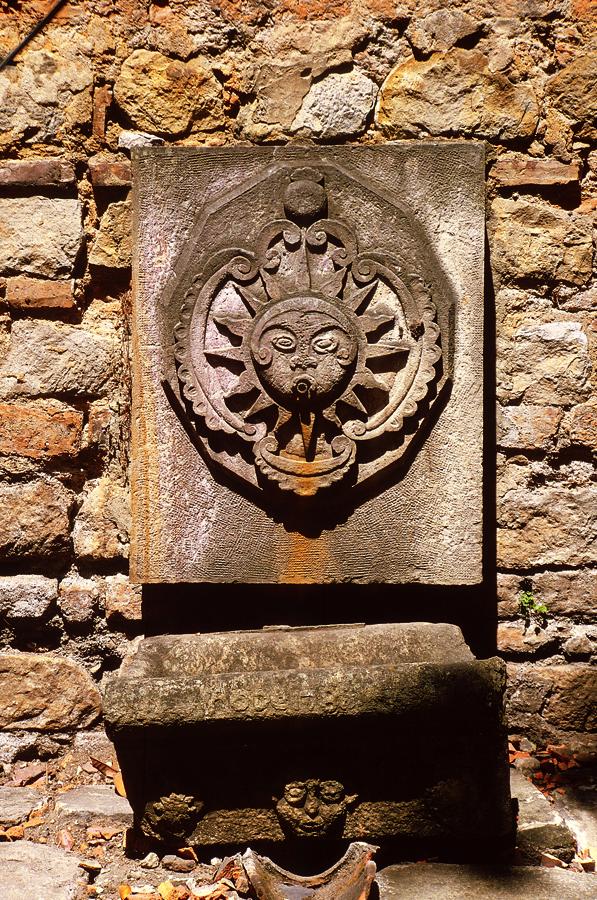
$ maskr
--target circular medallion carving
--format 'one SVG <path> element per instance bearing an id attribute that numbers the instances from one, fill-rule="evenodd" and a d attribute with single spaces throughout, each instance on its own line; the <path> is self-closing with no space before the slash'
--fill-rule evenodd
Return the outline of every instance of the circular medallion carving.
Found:
<path id="1" fill-rule="evenodd" d="M 255 465 L 261 478 L 306 497 L 343 479 L 358 464 L 359 446 L 402 431 L 405 419 L 414 416 L 432 386 L 441 354 L 440 335 L 433 298 L 420 275 L 406 276 L 397 258 L 374 250 L 360 253 L 357 234 L 345 221 L 323 217 L 329 205 L 323 175 L 304 166 L 288 174 L 282 200 L 287 218 L 274 219 L 263 226 L 251 247 L 224 249 L 214 254 L 185 295 L 175 335 L 175 352 L 182 391 L 194 413 L 203 419 L 208 429 L 238 436 L 252 445 Z"/>

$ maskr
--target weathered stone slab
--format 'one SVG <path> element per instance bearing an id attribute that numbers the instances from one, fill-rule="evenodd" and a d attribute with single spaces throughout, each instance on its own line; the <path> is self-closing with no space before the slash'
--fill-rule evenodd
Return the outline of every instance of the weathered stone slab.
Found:
<path id="1" fill-rule="evenodd" d="M 56 847 L 38 844 L 27 841 L 18 841 L 0 844 L 0 894 L 4 900 L 22 900 L 26 897 L 36 897 L 45 900 L 75 900 L 86 881 L 84 874 L 79 866 L 79 858 L 73 854 Z"/>
<path id="2" fill-rule="evenodd" d="M 523 897 L 535 900 L 577 900 L 595 898 L 595 884 L 594 877 L 561 870 L 532 867 L 465 866 L 427 863 L 400 866 L 392 866 L 379 872 L 376 879 L 379 889 L 380 900 L 403 900 L 410 897 L 420 900 L 519 900 Z"/>
<path id="3" fill-rule="evenodd" d="M 279 629 L 221 634 L 165 636 L 145 639 L 117 674 L 106 679 L 104 713 L 117 750 L 137 827 L 148 837 L 173 845 L 181 841 L 203 844 L 329 837 L 377 841 L 391 836 L 410 846 L 424 846 L 427 852 L 447 844 L 468 853 L 484 842 L 503 847 L 511 840 L 513 820 L 510 806 L 502 711 L 504 664 L 498 659 L 475 661 L 455 626 L 418 624 Z M 237 777 L 239 741 L 243 746 L 243 783 Z M 188 746 L 201 746 L 201 766 L 197 766 Z M 338 753 L 338 748 L 351 746 L 350 754 Z"/>
<path id="4" fill-rule="evenodd" d="M 407 582 L 469 584 L 481 581 L 482 290 L 483 270 L 483 151 L 481 145 L 407 142 L 364 148 L 150 148 L 139 150 L 134 160 L 137 284 L 134 316 L 133 513 L 132 580 L 143 582 Z M 281 315 L 292 334 L 267 350 Z M 307 328 L 295 353 L 283 343 Z"/>
<path id="5" fill-rule="evenodd" d="M 116 794 L 113 787 L 106 785 L 84 785 L 65 792 L 57 797 L 55 808 L 61 821 L 68 822 L 75 822 L 80 825 L 84 825 L 97 822 L 107 823 L 111 825 L 127 827 L 132 825 L 133 815 L 131 807 L 127 799 Z"/>
<path id="6" fill-rule="evenodd" d="M 0 791 L 0 826 L 11 826 L 19 824 L 29 818 L 32 812 L 44 806 L 48 798 L 35 788 L 23 787 L 11 787 L 1 786 Z"/>
<path id="7" fill-rule="evenodd" d="M 511 794 L 518 800 L 518 817 L 516 843 L 516 860 L 519 864 L 539 865 L 541 861 L 541 854 L 546 852 L 556 856 L 566 862 L 571 862 L 576 848 L 575 837 L 553 805 L 523 774 L 515 770 L 510 771 Z"/>
<path id="8" fill-rule="evenodd" d="M 20 653 L 0 655 L 0 728 L 10 731 L 28 730 L 45 731 L 62 731 L 89 726 L 98 718 L 101 707 L 100 695 L 88 674 L 73 661 L 51 654 Z"/>

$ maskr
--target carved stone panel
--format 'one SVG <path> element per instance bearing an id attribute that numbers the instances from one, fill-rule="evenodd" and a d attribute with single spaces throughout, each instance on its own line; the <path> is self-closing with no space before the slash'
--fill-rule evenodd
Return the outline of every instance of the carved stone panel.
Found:
<path id="1" fill-rule="evenodd" d="M 483 154 L 480 144 L 406 142 L 375 147 L 263 148 L 153 148 L 139 152 L 134 160 L 136 229 L 134 330 L 133 491 L 134 522 L 132 572 L 138 581 L 249 581 L 256 582 L 417 581 L 429 583 L 475 583 L 481 580 L 481 530 Z"/>

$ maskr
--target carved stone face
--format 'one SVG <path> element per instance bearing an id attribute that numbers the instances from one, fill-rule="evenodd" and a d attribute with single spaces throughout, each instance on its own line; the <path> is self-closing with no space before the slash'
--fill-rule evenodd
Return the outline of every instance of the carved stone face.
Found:
<path id="1" fill-rule="evenodd" d="M 336 781 L 321 781 L 316 778 L 303 781 L 291 782 L 285 786 L 283 797 L 277 801 L 276 810 L 281 821 L 286 828 L 297 836 L 305 837 L 326 835 L 335 824 L 339 824 L 346 813 L 349 805 L 356 801 L 356 795 L 346 797 L 344 786 Z"/>
<path id="2" fill-rule="evenodd" d="M 326 405 L 345 389 L 358 353 L 358 340 L 354 329 L 347 316 L 323 299 L 314 297 L 284 300 L 267 311 L 256 323 L 251 342 L 251 353 L 256 372 L 268 393 L 288 409 L 300 405 L 310 408 Z"/>
<path id="3" fill-rule="evenodd" d="M 172 793 L 161 797 L 157 800 L 148 802 L 145 807 L 141 823 L 141 829 L 146 836 L 159 840 L 174 841 L 184 841 L 188 839 L 203 811 L 204 803 L 191 796 L 177 793 Z"/>

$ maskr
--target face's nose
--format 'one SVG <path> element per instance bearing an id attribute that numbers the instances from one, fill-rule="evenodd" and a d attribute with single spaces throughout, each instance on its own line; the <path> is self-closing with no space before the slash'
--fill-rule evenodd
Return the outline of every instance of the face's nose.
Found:
<path id="1" fill-rule="evenodd" d="M 304 371 L 308 369 L 317 367 L 317 361 L 312 357 L 304 353 L 297 353 L 290 358 L 290 367 L 294 370 L 298 369 Z"/>
<path id="2" fill-rule="evenodd" d="M 306 813 L 310 818 L 314 818 L 318 815 L 320 807 L 320 803 L 316 796 L 309 792 L 304 808 Z"/>

